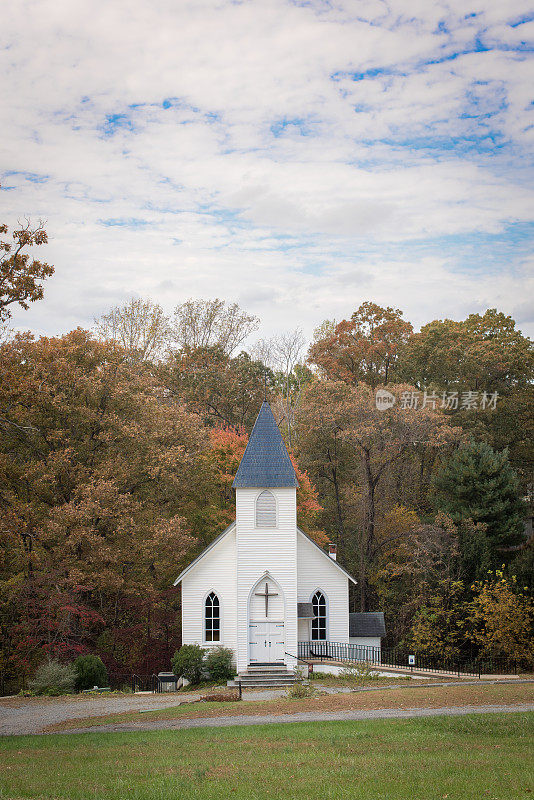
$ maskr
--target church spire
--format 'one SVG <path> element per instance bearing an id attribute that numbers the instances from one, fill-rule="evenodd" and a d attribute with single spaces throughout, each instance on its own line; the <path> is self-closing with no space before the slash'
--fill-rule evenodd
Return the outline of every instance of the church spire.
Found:
<path id="1" fill-rule="evenodd" d="M 298 480 L 287 450 L 275 420 L 268 402 L 264 400 L 233 483 L 233 488 L 259 487 L 298 487 Z"/>

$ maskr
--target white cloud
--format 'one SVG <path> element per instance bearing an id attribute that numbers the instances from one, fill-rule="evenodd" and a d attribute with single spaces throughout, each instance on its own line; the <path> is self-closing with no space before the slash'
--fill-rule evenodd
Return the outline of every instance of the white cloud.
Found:
<path id="1" fill-rule="evenodd" d="M 462 2 L 410 2 L 380 0 L 306 3 L 265 0 L 242 3 L 220 0 L 90 3 L 59 0 L 19 2 L 4 14 L 0 55 L 4 77 L 1 218 L 12 223 L 23 214 L 46 217 L 51 239 L 46 258 L 57 266 L 43 301 L 16 315 L 16 324 L 51 333 L 90 323 L 93 317 L 131 294 L 148 295 L 170 306 L 189 296 L 221 296 L 238 301 L 263 317 L 264 333 L 301 324 L 308 332 L 325 317 L 344 317 L 365 298 L 400 306 L 417 325 L 436 317 L 461 315 L 493 305 L 518 315 L 525 330 L 534 328 L 523 301 L 530 272 L 516 227 L 532 221 L 533 196 L 527 170 L 528 144 L 534 129 L 529 117 L 532 77 L 523 44 L 532 34 L 532 23 L 519 24 L 529 7 L 519 0 L 511 13 L 497 0 L 477 0 L 468 15 Z"/>

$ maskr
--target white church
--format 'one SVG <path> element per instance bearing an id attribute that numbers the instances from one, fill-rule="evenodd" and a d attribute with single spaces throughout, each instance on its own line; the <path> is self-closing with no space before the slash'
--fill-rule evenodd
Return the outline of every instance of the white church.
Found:
<path id="1" fill-rule="evenodd" d="M 334 546 L 329 555 L 297 527 L 296 493 L 298 480 L 269 404 L 264 401 L 233 483 L 236 493 L 236 519 L 179 575 L 174 584 L 182 587 L 182 644 L 196 643 L 207 648 L 222 645 L 234 651 L 237 673 L 246 675 L 251 668 L 294 669 L 299 655 L 311 656 L 328 646 L 351 644 L 378 648 L 384 632 L 383 614 L 349 614 L 349 582 L 357 582 L 336 560 Z"/>

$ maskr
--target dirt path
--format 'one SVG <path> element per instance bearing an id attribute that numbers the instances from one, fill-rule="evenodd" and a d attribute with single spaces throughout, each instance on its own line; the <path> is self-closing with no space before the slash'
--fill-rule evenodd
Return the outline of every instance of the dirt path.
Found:
<path id="1" fill-rule="evenodd" d="M 165 720 L 125 723 L 118 725 L 106 725 L 68 730 L 69 735 L 74 733 L 143 731 L 207 727 L 223 727 L 245 725 L 256 725 L 278 723 L 343 721 L 352 720 L 368 720 L 386 718 L 403 718 L 437 716 L 458 716 L 470 714 L 493 713 L 512 713 L 534 711 L 534 703 L 512 705 L 461 706 L 455 707 L 402 709 L 356 710 L 340 712 L 302 712 L 293 714 L 225 716 L 206 719 Z M 53 732 L 45 735 L 55 735 Z"/>
<path id="2" fill-rule="evenodd" d="M 77 730 L 83 725 L 85 730 L 144 730 L 195 724 L 219 724 L 218 719 L 233 718 L 238 725 L 243 720 L 283 719 L 296 720 L 299 713 L 320 715 L 337 713 L 343 718 L 350 718 L 349 714 L 364 714 L 380 710 L 380 706 L 363 702 L 364 708 L 355 709 L 350 697 L 374 696 L 386 690 L 389 701 L 385 696 L 378 699 L 382 706 L 397 707 L 402 711 L 409 707 L 424 707 L 434 706 L 453 707 L 474 706 L 474 699 L 466 681 L 425 685 L 425 699 L 415 700 L 421 687 L 397 684 L 386 687 L 362 687 L 355 692 L 343 687 L 322 686 L 318 681 L 316 687 L 332 697 L 332 703 L 326 697 L 318 701 L 321 706 L 326 702 L 330 707 L 309 707 L 310 701 L 286 700 L 284 690 L 245 691 L 242 699 L 259 703 L 257 715 L 243 707 L 239 715 L 227 713 L 221 708 L 217 711 L 209 710 L 205 713 L 196 704 L 187 709 L 183 717 L 153 719 L 144 717 L 145 712 L 171 709 L 201 698 L 199 693 L 188 693 L 153 695 L 130 695 L 101 697 L 81 696 L 54 699 L 13 697 L 0 699 L 0 735 L 16 735 L 44 733 L 63 726 L 70 731 Z M 497 696 L 477 699 L 486 706 L 509 706 L 512 702 L 527 703 L 532 698 L 523 693 L 513 697 Z M 441 701 L 426 694 L 435 687 L 439 691 L 439 687 L 463 687 L 460 695 L 442 696 Z M 470 685 L 477 688 L 498 683 L 530 684 L 534 681 L 528 680 L 490 681 L 484 684 L 474 680 Z M 401 703 L 394 701 L 396 690 L 400 690 L 407 696 Z M 112 717 L 132 712 L 137 716 L 119 720 Z M 297 704 L 301 707 L 289 710 L 288 705 Z M 109 724 L 105 718 L 110 715 Z M 185 719 L 186 715 L 195 719 Z M 335 694 L 340 700 L 334 700 Z"/>
<path id="3" fill-rule="evenodd" d="M 143 712 L 152 711 L 176 706 L 200 699 L 200 693 L 184 692 L 176 694 L 167 693 L 161 694 L 112 696 L 102 697 L 77 696 L 64 699 L 24 698 L 20 697 L 0 698 L 0 735 L 12 735 L 40 733 L 47 726 L 71 720 L 132 711 Z M 284 690 L 248 691 L 244 694 L 245 700 L 258 701 L 272 700 L 283 696 Z"/>
<path id="4" fill-rule="evenodd" d="M 156 710 L 180 704 L 185 701 L 199 698 L 198 694 L 184 694 L 177 695 L 127 695 L 119 697 L 75 697 L 66 699 L 14 698 L 0 700 L 0 735 L 39 733 L 45 726 L 67 720 L 130 711 L 142 711 Z"/>

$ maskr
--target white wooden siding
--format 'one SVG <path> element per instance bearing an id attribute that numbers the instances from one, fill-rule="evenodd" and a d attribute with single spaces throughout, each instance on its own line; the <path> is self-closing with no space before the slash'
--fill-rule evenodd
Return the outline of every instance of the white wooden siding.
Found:
<path id="1" fill-rule="evenodd" d="M 349 643 L 364 647 L 381 648 L 381 637 L 349 637 Z"/>
<path id="2" fill-rule="evenodd" d="M 319 589 L 323 592 L 327 603 L 327 637 L 328 641 L 345 643 L 349 641 L 348 590 L 348 579 L 328 556 L 322 554 L 303 534 L 299 532 L 297 541 L 298 577 L 298 602 L 311 602 L 313 594 Z M 304 634 L 304 626 L 300 626 L 300 631 Z M 309 640 L 307 633 L 304 641 Z"/>
<path id="3" fill-rule="evenodd" d="M 237 611 L 237 670 L 245 670 L 249 662 L 249 646 L 248 607 L 251 590 L 264 573 L 268 572 L 284 593 L 285 651 L 296 655 L 297 649 L 297 539 L 296 516 L 296 492 L 294 488 L 269 489 L 275 497 L 277 506 L 277 524 L 275 528 L 257 528 L 255 522 L 255 505 L 262 488 L 237 488 L 236 493 L 236 571 L 238 606 Z M 287 664 L 294 662 L 289 658 Z"/>
<path id="4" fill-rule="evenodd" d="M 237 647 L 236 624 L 236 593 L 235 570 L 236 552 L 234 528 L 209 551 L 182 580 L 182 644 L 197 643 L 207 648 L 222 645 L 230 648 L 235 652 Z M 211 590 L 218 595 L 220 603 L 221 635 L 220 642 L 204 642 L 204 600 Z"/>
<path id="5" fill-rule="evenodd" d="M 311 634 L 311 619 L 298 619 L 298 641 L 309 641 Z"/>

